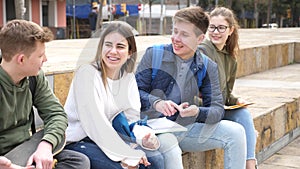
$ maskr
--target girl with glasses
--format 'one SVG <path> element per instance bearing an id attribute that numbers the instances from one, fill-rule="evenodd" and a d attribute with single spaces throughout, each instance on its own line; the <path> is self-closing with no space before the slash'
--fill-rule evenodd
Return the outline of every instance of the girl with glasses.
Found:
<path id="1" fill-rule="evenodd" d="M 232 93 L 233 88 L 236 77 L 237 67 L 237 63 L 236 58 L 239 50 L 238 39 L 239 39 L 238 30 L 239 26 L 234 14 L 230 9 L 223 7 L 218 7 L 213 10 L 210 14 L 210 21 L 208 29 L 208 35 L 209 39 L 205 39 L 200 46 L 209 57 L 218 64 L 219 77 L 220 85 L 223 96 L 224 101 L 226 106 L 237 105 L 246 103 L 243 99 L 235 97 Z M 254 169 L 256 166 L 255 150 L 256 142 L 256 132 L 254 126 L 253 119 L 250 112 L 247 108 L 243 107 L 238 109 L 230 110 L 226 110 L 225 113 L 224 119 L 234 121 L 241 124 L 244 128 L 246 133 L 247 151 L 246 165 L 246 169 Z"/>

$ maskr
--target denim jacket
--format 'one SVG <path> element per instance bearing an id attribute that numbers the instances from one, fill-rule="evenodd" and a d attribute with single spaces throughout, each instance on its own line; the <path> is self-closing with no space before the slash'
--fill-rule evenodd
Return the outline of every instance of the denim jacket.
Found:
<path id="1" fill-rule="evenodd" d="M 209 59 L 207 66 L 206 75 L 202 81 L 202 85 L 198 88 L 197 81 L 197 75 L 198 71 L 203 71 L 203 60 L 199 50 L 196 51 L 191 64 L 190 69 L 186 76 L 186 80 L 184 90 L 180 91 L 181 98 L 179 99 L 170 98 L 169 96 L 174 87 L 178 88 L 175 78 L 177 70 L 176 61 L 176 56 L 170 43 L 164 47 L 164 52 L 160 69 L 152 81 L 152 56 L 153 48 L 149 47 L 146 51 L 136 71 L 136 78 L 139 90 L 141 101 L 141 105 L 142 117 L 144 113 L 150 117 L 148 118 L 156 118 L 162 116 L 162 114 L 154 110 L 153 107 L 154 102 L 160 99 L 165 100 L 171 100 L 179 104 L 187 101 L 191 105 L 193 104 L 199 106 L 199 113 L 195 120 L 198 122 L 211 124 L 219 122 L 223 118 L 224 112 L 222 95 L 220 91 L 218 73 L 217 65 Z M 178 113 L 177 113 L 169 119 L 175 120 L 179 114 Z M 202 100 L 200 104 L 197 100 Z M 196 99 L 201 97 L 202 99 Z"/>

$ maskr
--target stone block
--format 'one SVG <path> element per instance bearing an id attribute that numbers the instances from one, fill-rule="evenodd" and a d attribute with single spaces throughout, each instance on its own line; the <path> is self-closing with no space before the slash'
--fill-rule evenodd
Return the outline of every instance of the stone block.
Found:
<path id="1" fill-rule="evenodd" d="M 272 112 L 273 113 L 268 113 L 263 115 L 258 118 L 255 119 L 254 122 L 256 129 L 259 133 L 259 135 L 257 139 L 256 150 L 258 152 L 269 146 L 275 139 L 273 138 L 275 137 L 274 130 L 274 122 L 273 124 L 274 113 Z"/>
<path id="2" fill-rule="evenodd" d="M 276 55 L 277 51 L 276 50 L 276 45 L 270 45 L 269 48 L 269 69 L 275 68 L 277 64 Z"/>
<path id="3" fill-rule="evenodd" d="M 184 152 L 182 156 L 183 160 L 183 165 L 185 169 L 194 169 L 198 168 L 205 169 L 205 152 Z"/>
<path id="4" fill-rule="evenodd" d="M 286 121 L 287 121 L 285 125 L 286 125 L 286 130 L 285 132 L 287 133 L 297 128 L 299 125 L 298 120 L 299 122 L 299 113 L 300 115 L 299 106 L 299 102 L 296 100 L 290 103 L 286 103 L 286 109 L 287 107 L 286 114 Z"/>
<path id="5" fill-rule="evenodd" d="M 289 49 L 289 44 L 287 43 L 285 44 L 280 44 L 281 48 L 280 48 L 281 50 L 279 58 L 281 58 L 281 64 L 277 66 L 284 66 L 289 64 L 289 54 L 290 56 Z"/>
<path id="6" fill-rule="evenodd" d="M 61 74 L 55 74 L 54 77 L 54 89 L 53 89 L 55 94 L 60 101 L 62 105 L 64 105 L 69 91 L 69 88 L 71 84 L 73 77 L 73 73 L 65 73 Z"/>
<path id="7" fill-rule="evenodd" d="M 262 46 L 258 48 L 262 51 L 261 53 L 262 57 L 261 55 L 261 71 L 264 71 L 269 70 L 270 65 L 269 64 L 269 56 L 270 58 L 269 49 L 268 51 L 269 47 L 267 46 Z"/>
<path id="8" fill-rule="evenodd" d="M 294 52 L 296 45 L 296 43 L 289 43 L 288 48 L 288 64 L 290 64 L 294 63 L 295 57 L 295 52 Z"/>
<path id="9" fill-rule="evenodd" d="M 286 134 L 285 131 L 285 126 L 287 122 L 286 121 L 286 107 L 287 106 L 283 105 L 279 107 L 273 111 L 274 116 L 273 120 L 274 126 L 274 130 L 271 131 L 274 131 L 274 139 L 276 140 L 282 137 Z"/>
<path id="10" fill-rule="evenodd" d="M 213 149 L 215 150 L 206 151 L 205 153 L 206 169 L 217 169 L 224 168 L 224 150 L 222 149 Z"/>
<path id="11" fill-rule="evenodd" d="M 300 49 L 300 42 L 296 42 L 295 45 L 295 49 L 293 50 L 294 54 L 294 61 L 300 63 L 300 51 L 299 53 Z"/>
<path id="12" fill-rule="evenodd" d="M 238 65 L 237 72 L 237 77 L 239 77 L 251 74 L 256 72 L 257 68 L 256 61 L 256 57 L 253 51 L 254 51 L 253 48 L 249 48 L 241 50 L 237 58 Z"/>

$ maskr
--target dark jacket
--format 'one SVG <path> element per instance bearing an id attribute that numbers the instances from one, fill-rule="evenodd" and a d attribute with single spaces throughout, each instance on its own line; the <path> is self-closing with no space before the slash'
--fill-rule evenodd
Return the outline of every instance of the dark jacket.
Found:
<path id="1" fill-rule="evenodd" d="M 207 72 L 205 77 L 202 82 L 202 86 L 198 89 L 197 80 L 197 74 L 199 71 L 203 71 L 203 60 L 199 51 L 197 50 L 194 56 L 189 72 L 187 73 L 184 91 L 179 91 L 182 97 L 177 101 L 173 100 L 178 104 L 185 102 L 189 102 L 190 105 L 194 104 L 199 106 L 200 113 L 196 119 L 197 122 L 208 123 L 215 123 L 220 121 L 223 117 L 224 113 L 222 95 L 220 91 L 217 67 L 217 65 L 209 59 L 207 66 Z M 153 80 L 152 79 L 152 54 L 153 48 L 151 47 L 147 49 L 136 71 L 136 78 L 140 94 L 141 102 L 141 109 L 142 113 L 145 113 L 152 118 L 161 116 L 162 114 L 155 111 L 152 106 L 154 102 L 160 99 L 166 100 L 170 100 L 169 95 L 173 88 L 174 87 L 178 88 L 176 81 L 173 77 L 175 77 L 177 71 L 176 60 L 171 44 L 164 46 L 164 53 L 161 66 Z M 203 104 L 199 104 L 196 98 L 201 97 L 202 95 Z M 171 118 L 173 121 L 177 117 Z M 177 114 L 174 116 L 178 116 L 178 112 Z"/>

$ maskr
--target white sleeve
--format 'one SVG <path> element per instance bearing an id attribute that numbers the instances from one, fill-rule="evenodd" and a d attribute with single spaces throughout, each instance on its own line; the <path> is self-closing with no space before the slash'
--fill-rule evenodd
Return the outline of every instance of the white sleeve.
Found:
<path id="1" fill-rule="evenodd" d="M 140 110 L 141 106 L 140 97 L 136 81 L 135 77 L 133 73 L 129 73 L 127 77 L 126 82 L 128 83 L 127 88 L 128 94 L 127 98 L 128 101 L 126 109 L 124 111 L 129 123 L 135 122 L 140 119 Z"/>
<path id="2" fill-rule="evenodd" d="M 114 129 L 109 121 L 105 115 L 104 110 L 104 106 L 103 99 L 105 99 L 106 93 L 101 93 L 99 89 L 101 84 L 103 88 L 104 87 L 98 72 L 94 67 L 89 65 L 80 68 L 76 73 L 74 79 L 74 95 L 78 113 L 81 124 L 84 130 L 87 134 L 101 149 L 111 160 L 116 161 L 122 161 L 126 163 L 131 166 L 134 166 L 138 164 L 141 158 L 145 153 L 140 150 L 134 150 L 122 140 Z"/>
<path id="3" fill-rule="evenodd" d="M 150 139 L 158 139 L 157 136 L 156 136 L 154 131 L 150 128 L 146 126 L 134 125 L 133 130 L 133 132 L 136 138 L 136 142 L 143 148 L 147 150 L 157 150 L 160 146 L 160 142 L 157 148 L 155 149 L 151 149 L 143 146 L 142 141 L 143 137 L 148 134 L 150 133 Z"/>

